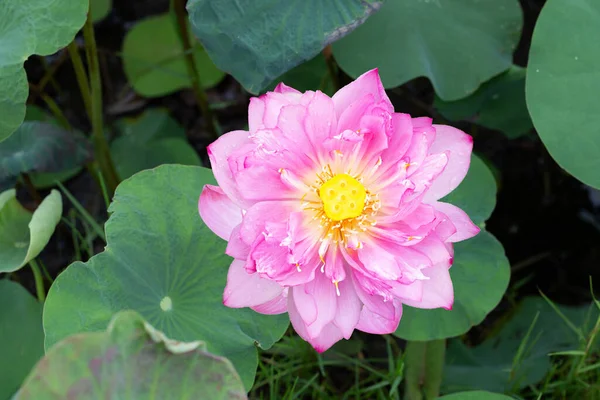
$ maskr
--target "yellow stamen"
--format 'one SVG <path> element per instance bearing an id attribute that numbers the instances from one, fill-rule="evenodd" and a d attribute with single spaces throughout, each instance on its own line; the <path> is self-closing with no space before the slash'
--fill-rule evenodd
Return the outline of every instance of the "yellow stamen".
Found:
<path id="1" fill-rule="evenodd" d="M 355 175 L 350 171 L 346 173 L 335 173 L 334 170 L 339 170 L 339 166 L 332 167 L 326 163 L 316 175 L 315 184 L 310 186 L 301 199 L 301 207 L 312 215 L 311 219 L 320 229 L 320 243 L 319 254 L 322 264 L 322 270 L 325 270 L 325 255 L 330 244 L 334 246 L 339 245 L 356 250 L 363 247 L 363 243 L 356 237 L 369 229 L 376 224 L 376 216 L 381 206 L 379 195 L 371 192 L 363 185 L 361 176 Z"/>
<path id="2" fill-rule="evenodd" d="M 325 213 L 328 218 L 333 221 L 340 221 L 360 216 L 363 211 L 367 193 L 365 188 L 358 180 L 347 174 L 337 174 L 322 185 L 319 189 L 319 196 L 322 200 Z"/>

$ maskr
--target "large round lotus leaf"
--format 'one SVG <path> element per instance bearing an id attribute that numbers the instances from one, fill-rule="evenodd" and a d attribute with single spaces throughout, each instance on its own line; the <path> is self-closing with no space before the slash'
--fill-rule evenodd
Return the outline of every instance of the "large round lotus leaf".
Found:
<path id="1" fill-rule="evenodd" d="M 510 140 L 519 137 L 529 132 L 534 128 L 527 109 L 525 97 L 525 81 L 526 69 L 514 65 L 512 68 L 482 85 L 475 93 L 461 100 L 446 102 L 437 97 L 434 102 L 434 107 L 445 117 L 453 121 L 467 120 L 490 129 L 502 131 Z"/>
<path id="2" fill-rule="evenodd" d="M 88 0 L 2 0 L 0 4 L 0 141 L 6 139 L 21 123 L 25 115 L 25 104 L 28 94 L 28 87 L 26 74 L 23 65 L 24 61 L 32 54 L 45 55 L 52 54 L 72 41 L 75 35 L 85 22 L 88 6 Z"/>
<path id="3" fill-rule="evenodd" d="M 51 348 L 30 374 L 15 400 L 94 399 L 117 400 L 122 399 L 208 399 L 212 400 L 247 399 L 241 380 L 227 359 L 208 353 L 201 342 L 189 343 L 174 342 L 146 323 L 135 311 L 124 311 L 117 314 L 110 324 L 106 332 L 83 333 L 70 336 Z"/>
<path id="4" fill-rule="evenodd" d="M 2 354 L 0 365 L 0 399 L 9 399 L 17 390 L 33 366 L 44 354 L 43 342 L 44 338 L 42 327 L 42 305 L 21 286 L 8 280 L 0 280 L 0 354 Z"/>
<path id="5" fill-rule="evenodd" d="M 464 392 L 455 393 L 441 397 L 437 400 L 512 400 L 513 398 L 509 396 L 503 394 L 495 393 L 484 391 L 470 391 Z"/>
<path id="6" fill-rule="evenodd" d="M 152 109 L 147 111 L 136 119 L 125 118 L 119 121 L 121 136 L 111 143 L 110 150 L 118 173 L 122 180 L 142 170 L 156 167 L 163 164 L 201 165 L 201 161 L 197 153 L 188 142 L 183 128 L 163 110 Z"/>
<path id="7" fill-rule="evenodd" d="M 480 389 L 504 392 L 533 385 L 543 379 L 551 368 L 549 353 L 580 349 L 580 338 L 568 325 L 563 318 L 581 330 L 584 337 L 588 337 L 599 315 L 598 310 L 594 304 L 585 306 L 576 307 L 556 306 L 562 316 L 542 297 L 527 297 L 503 326 L 477 347 L 470 348 L 458 339 L 450 341 L 447 351 L 443 387 L 449 391 L 472 389 Z M 520 348 L 524 349 L 517 359 Z"/>
<path id="8" fill-rule="evenodd" d="M 248 309 L 231 309 L 224 306 L 222 300 L 230 258 L 224 254 L 225 243 L 206 227 L 198 215 L 197 205 L 199 194 L 205 184 L 215 184 L 211 171 L 200 167 L 166 165 L 139 173 L 120 184 L 109 210 L 111 215 L 106 225 L 107 249 L 86 263 L 77 262 L 68 267 L 55 281 L 48 294 L 44 314 L 44 324 L 47 350 L 55 343 L 73 333 L 102 330 L 115 312 L 127 309 L 137 310 L 151 324 L 171 338 L 187 342 L 198 340 L 205 341 L 210 352 L 230 358 L 248 390 L 252 386 L 257 365 L 257 352 L 255 344 L 267 349 L 283 335 L 289 321 L 287 315 L 265 316 Z"/>
<path id="9" fill-rule="evenodd" d="M 184 88 L 192 87 L 185 61 L 183 45 L 176 27 L 174 18 L 168 14 L 164 14 L 147 18 L 137 23 L 125 36 L 123 47 L 123 57 L 124 69 L 128 80 L 136 92 L 147 97 L 156 97 L 165 95 Z M 209 88 L 220 82 L 226 74 L 215 67 L 202 46 L 193 37 L 190 32 L 191 41 L 194 45 L 193 52 L 198 74 L 204 88 Z"/>
<path id="10" fill-rule="evenodd" d="M 82 165 L 90 161 L 93 155 L 91 145 L 87 138 L 77 131 L 70 132 L 50 122 L 25 121 L 10 138 L 0 143 L 0 183 L 13 180 L 22 173 L 37 172 L 62 172 L 76 170 Z"/>
<path id="11" fill-rule="evenodd" d="M 22 207 L 16 198 L 16 193 L 15 189 L 11 189 L 0 194 L 0 272 L 12 272 L 21 268 L 31 260 L 38 256 L 50 239 L 62 215 L 62 199 L 60 193 L 54 189 L 40 204 L 33 214 Z"/>
<path id="12" fill-rule="evenodd" d="M 187 6 L 194 32 L 201 40 L 210 56 L 219 68 L 231 74 L 251 93 L 259 93 L 278 77 L 299 64 L 316 56 L 324 47 L 348 33 L 359 25 L 371 14 L 379 9 L 384 0 L 291 0 L 283 1 L 261 0 L 189 0 Z"/>
<path id="13" fill-rule="evenodd" d="M 510 274 L 510 266 L 501 244 L 488 232 L 483 231 L 473 238 L 455 244 L 454 265 L 450 268 L 450 273 L 454 287 L 454 303 L 451 311 L 440 309 L 426 310 L 403 306 L 403 315 L 395 335 L 404 339 L 422 341 L 441 339 L 457 336 L 467 332 L 471 327 L 480 323 L 485 317 L 500 301 L 508 285 Z"/>
<path id="14" fill-rule="evenodd" d="M 560 166 L 583 182 L 593 187 L 600 188 L 600 114 L 598 110 L 598 94 L 600 90 L 600 40 L 600 3 L 596 0 L 549 0 L 542 10 L 534 31 L 530 53 L 526 84 L 527 103 L 537 132 L 550 153 Z"/>
<path id="15" fill-rule="evenodd" d="M 381 10 L 353 33 L 333 45 L 333 52 L 341 68 L 354 78 L 369 69 L 378 67 L 384 86 L 388 88 L 395 87 L 417 77 L 424 76 L 430 79 L 438 95 L 445 100 L 456 100 L 467 96 L 472 93 L 483 83 L 512 66 L 512 53 L 519 41 L 523 20 L 519 0 L 447 0 L 403 1 L 397 0 L 386 3 Z"/>
<path id="16" fill-rule="evenodd" d="M 484 222 L 489 218 L 496 205 L 496 198 L 497 186 L 492 172 L 480 158 L 473 154 L 471 160 L 470 168 L 465 178 L 457 188 L 441 200 L 455 205 L 465 211 L 470 217 L 474 223 L 482 227 L 484 226 Z"/>

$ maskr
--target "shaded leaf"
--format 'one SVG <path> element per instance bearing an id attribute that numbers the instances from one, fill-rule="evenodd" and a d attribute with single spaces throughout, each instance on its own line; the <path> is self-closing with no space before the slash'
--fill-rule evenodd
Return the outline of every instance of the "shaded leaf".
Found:
<path id="1" fill-rule="evenodd" d="M 40 107 L 35 105 L 29 104 L 26 109 L 25 121 L 36 121 L 54 123 L 52 124 L 58 125 L 58 124 L 55 118 Z"/>
<path id="2" fill-rule="evenodd" d="M 29 176 L 35 188 L 40 189 L 47 189 L 56 186 L 56 182 L 63 182 L 77 175 L 84 168 L 81 166 L 77 166 L 57 172 L 30 172 Z M 40 107 L 33 105 L 27 105 L 25 121 L 38 121 L 50 123 L 59 126 L 59 124 L 54 117 L 46 112 Z M 0 183 L 0 190 L 4 189 L 5 190 L 15 185 L 13 184 L 7 185 L 6 187 L 2 187 Z M 2 146 L 0 143 L 0 149 Z"/>
<path id="3" fill-rule="evenodd" d="M 485 83 L 474 93 L 469 97 L 456 101 L 446 102 L 436 96 L 434 107 L 445 117 L 452 121 L 467 120 L 490 129 L 502 131 L 510 140 L 519 137 L 531 131 L 533 127 L 527 108 L 525 97 L 525 79 L 526 69 L 514 66 L 506 72 Z"/>
<path id="4" fill-rule="evenodd" d="M 76 176 L 82 171 L 82 167 L 73 167 L 75 168 L 64 170 L 59 172 L 41 173 L 34 173 L 30 175 L 31 181 L 35 188 L 40 189 L 46 189 L 57 186 L 57 182 L 61 183 L 66 181 Z"/>
<path id="5" fill-rule="evenodd" d="M 192 84 L 185 64 L 184 51 L 175 23 L 169 13 L 142 19 L 126 34 L 123 45 L 123 60 L 125 73 L 129 82 L 137 93 L 147 97 L 153 97 L 162 96 L 184 88 L 191 88 Z M 204 88 L 209 88 L 217 84 L 224 78 L 225 74 L 214 65 L 201 45 L 192 36 L 193 52 L 200 79 Z"/>
<path id="6" fill-rule="evenodd" d="M 69 132 L 51 123 L 45 122 L 25 121 L 10 138 L 0 143 L 0 183 L 12 180 L 21 173 L 36 172 L 62 172 L 66 170 L 72 170 L 90 161 L 92 154 L 91 145 L 85 137 L 77 132 Z"/>
<path id="7" fill-rule="evenodd" d="M 110 12 L 112 8 L 112 0 L 90 0 L 90 7 L 89 12 L 91 13 L 93 22 L 98 22 L 105 18 Z"/>
<path id="8" fill-rule="evenodd" d="M 483 389 L 497 391 L 507 391 L 525 387 L 539 382 L 550 369 L 550 360 L 549 353 L 567 350 L 575 350 L 580 348 L 578 335 L 572 331 L 551 306 L 542 297 L 528 297 L 522 303 L 501 330 L 487 339 L 480 345 L 474 348 L 469 348 L 458 339 L 451 341 L 448 346 L 444 379 L 444 387 L 448 390 Z M 587 334 L 599 316 L 594 305 L 579 307 L 559 307 L 560 311 L 577 327 L 587 326 Z M 517 361 L 515 358 L 522 344 L 524 344 L 522 356 Z M 526 340 L 527 331 L 533 326 L 531 332 Z"/>
<path id="9" fill-rule="evenodd" d="M 293 68 L 275 80 L 266 90 L 272 91 L 278 83 L 282 82 L 287 85 L 292 87 L 297 90 L 303 92 L 310 90 L 319 90 L 331 96 L 333 95 L 335 91 L 328 69 L 325 58 L 321 53 L 314 58 L 299 65 Z"/>
<path id="10" fill-rule="evenodd" d="M 118 122 L 122 135 L 111 143 L 110 150 L 118 173 L 122 180 L 142 170 L 156 167 L 163 164 L 201 165 L 201 161 L 195 150 L 189 145 L 183 128 L 163 110 L 156 110 L 150 109 L 136 119 L 126 118 Z"/>

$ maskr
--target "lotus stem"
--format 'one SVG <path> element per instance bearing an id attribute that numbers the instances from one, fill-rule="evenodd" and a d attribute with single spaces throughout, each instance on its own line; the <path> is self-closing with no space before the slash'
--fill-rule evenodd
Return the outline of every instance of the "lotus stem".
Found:
<path id="1" fill-rule="evenodd" d="M 185 0 L 173 0 L 172 5 L 177 18 L 177 23 L 179 30 L 179 35 L 184 48 L 184 52 L 185 62 L 189 77 L 192 83 L 192 87 L 197 103 L 202 114 L 204 116 L 206 128 L 213 139 L 217 139 L 219 135 L 216 127 L 217 123 L 213 113 L 209 105 L 207 96 L 204 90 L 198 69 L 193 54 L 193 47 L 190 38 L 187 22 L 188 20 L 185 8 Z"/>
<path id="2" fill-rule="evenodd" d="M 408 341 L 405 352 L 405 363 L 406 367 L 405 384 L 405 400 L 432 400 L 438 398 L 441 384 L 445 355 L 445 349 L 446 343 L 444 339 L 424 342 L 414 341 Z"/>
<path id="3" fill-rule="evenodd" d="M 87 61 L 90 83 L 92 138 L 94 146 L 95 158 L 98 164 L 107 188 L 108 193 L 111 198 L 119 182 L 119 179 L 112 160 L 108 144 L 105 136 L 103 127 L 102 98 L 102 88 L 98 56 L 93 24 L 90 13 L 88 13 L 88 17 L 83 28 Z"/>
<path id="4" fill-rule="evenodd" d="M 338 91 L 340 88 L 340 83 L 337 71 L 337 66 L 333 58 L 331 45 L 327 45 L 322 51 L 323 56 L 324 56 L 333 87 L 334 91 Z"/>
<path id="5" fill-rule="evenodd" d="M 88 79 L 79 51 L 78 47 L 74 39 L 67 47 L 73 66 L 76 78 L 87 114 L 89 119 L 92 120 L 91 97 L 89 83 Z"/>
<path id="6" fill-rule="evenodd" d="M 44 285 L 43 278 L 40 268 L 35 259 L 29 260 L 29 264 L 32 270 L 34 277 L 36 289 L 37 298 L 42 304 L 45 300 L 46 296 Z"/>

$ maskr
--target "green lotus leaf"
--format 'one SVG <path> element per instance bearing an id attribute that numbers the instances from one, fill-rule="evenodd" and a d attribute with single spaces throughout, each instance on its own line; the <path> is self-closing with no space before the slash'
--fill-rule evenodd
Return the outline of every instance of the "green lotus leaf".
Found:
<path id="1" fill-rule="evenodd" d="M 455 205 L 463 210 L 469 215 L 473 222 L 481 227 L 484 227 L 484 223 L 490 216 L 496 205 L 496 195 L 497 189 L 496 182 L 492 173 L 483 161 L 473 153 L 469 170 L 465 178 L 457 188 L 441 200 Z"/>
<path id="2" fill-rule="evenodd" d="M 98 22 L 105 18 L 110 12 L 112 8 L 112 0 L 90 0 L 90 14 L 91 12 L 93 22 Z"/>
<path id="3" fill-rule="evenodd" d="M 47 196 L 33 213 L 23 208 L 16 198 L 16 193 L 15 189 L 11 189 L 0 194 L 0 272 L 12 272 L 21 268 L 34 258 L 38 256 L 47 244 L 60 220 L 62 213 L 62 198 L 58 191 L 54 190 Z"/>
<path id="4" fill-rule="evenodd" d="M 512 65 L 512 53 L 519 41 L 523 22 L 522 11 L 518 0 L 429 0 L 425 1 L 391 1 L 386 3 L 379 12 L 352 33 L 333 45 L 333 53 L 340 67 L 352 77 L 356 77 L 370 69 L 378 67 L 384 86 L 388 88 L 399 86 L 412 79 L 423 76 L 429 78 L 437 94 L 446 101 L 456 100 L 470 95 L 483 83 L 506 70 Z"/>
<path id="5" fill-rule="evenodd" d="M 171 340 L 144 321 L 140 315 L 133 311 L 124 311 L 117 314 L 111 322 L 106 332 L 99 332 L 76 334 L 65 339 L 51 348 L 30 374 L 15 399 L 22 400 L 48 400 L 62 398 L 77 399 L 199 399 L 204 398 L 213 400 L 247 399 L 241 380 L 227 359 L 207 353 L 203 342 L 184 343 Z"/>
<path id="6" fill-rule="evenodd" d="M 172 93 L 180 89 L 192 87 L 185 61 L 184 50 L 177 28 L 175 19 L 169 13 L 150 17 L 140 21 L 126 34 L 123 45 L 123 62 L 126 75 L 129 82 L 137 93 L 147 97 L 157 97 Z M 204 88 L 209 88 L 216 85 L 224 78 L 225 74 L 216 68 L 200 43 L 190 35 L 193 45 L 193 53 L 200 80 Z"/>
<path id="7" fill-rule="evenodd" d="M 600 2 L 593 0 L 548 0 L 543 8 L 534 30 L 530 51 L 526 82 L 526 94 L 527 104 L 535 127 L 541 139 L 551 155 L 561 167 L 581 181 L 596 188 L 600 188 L 600 156 L 600 137 L 598 130 L 600 119 L 597 104 L 597 99 L 600 88 L 600 43 L 597 39 L 600 34 Z"/>
<path id="8" fill-rule="evenodd" d="M 513 398 L 509 396 L 503 394 L 495 393 L 484 391 L 470 391 L 466 392 L 461 392 L 443 396 L 437 400 L 512 400 Z"/>
<path id="9" fill-rule="evenodd" d="M 31 369 L 44 353 L 44 334 L 42 328 L 42 305 L 20 285 L 14 282 L 5 279 L 0 281 L 0 352 L 3 362 L 0 363 L 0 399 L 9 399 L 16 392 Z"/>
<path id="10" fill-rule="evenodd" d="M 297 0 L 283 1 L 261 0 L 221 0 L 217 2 L 209 0 L 190 0 L 187 6 L 193 31 L 202 42 L 211 58 L 219 68 L 233 75 L 249 92 L 257 94 L 263 90 L 274 80 L 292 68 L 316 56 L 323 48 L 351 31 L 363 22 L 370 15 L 379 9 L 384 0 Z"/>
<path id="11" fill-rule="evenodd" d="M 287 85 L 292 87 L 299 91 L 304 92 L 310 90 L 319 90 L 331 96 L 333 95 L 335 91 L 326 62 L 325 58 L 321 53 L 315 57 L 297 66 L 288 71 L 271 83 L 267 89 L 271 91 L 275 88 L 278 83 L 282 82 Z"/>
<path id="12" fill-rule="evenodd" d="M 454 337 L 465 333 L 472 327 L 481 323 L 488 313 L 496 307 L 507 289 L 510 277 L 510 265 L 505 255 L 501 244 L 489 232 L 481 231 L 478 235 L 471 239 L 455 244 L 454 265 L 449 269 L 454 288 L 454 302 L 452 310 L 438 309 L 426 310 L 403 306 L 403 315 L 395 335 L 407 340 L 426 341 Z"/>
<path id="13" fill-rule="evenodd" d="M 28 86 L 26 74 L 23 65 L 24 61 L 33 54 L 42 55 L 51 55 L 72 41 L 74 37 L 85 22 L 88 9 L 88 0 L 55 0 L 51 1 L 41 0 L 12 0 L 0 2 L 0 142 L 10 136 L 21 124 L 25 115 L 25 104 L 28 94 Z"/>
<path id="14" fill-rule="evenodd" d="M 4 182 L 14 181 L 20 174 L 33 172 L 48 173 L 63 173 L 70 172 L 71 176 L 80 170 L 82 165 L 92 160 L 92 146 L 85 136 L 76 131 L 70 132 L 50 122 L 25 121 L 10 138 L 0 143 L 0 186 L 5 186 Z"/>
<path id="15" fill-rule="evenodd" d="M 467 120 L 490 129 L 501 131 L 510 139 L 518 138 L 533 130 L 533 125 L 527 109 L 525 97 L 525 81 L 526 69 L 514 65 L 511 69 L 485 83 L 474 93 L 468 97 L 455 101 L 445 102 L 437 96 L 434 102 L 434 106 L 445 117 L 453 121 Z"/>
<path id="16" fill-rule="evenodd" d="M 473 326 L 479 324 L 492 309 L 498 304 L 507 288 L 510 276 L 510 266 L 501 244 L 489 233 L 482 229 L 478 235 L 465 241 L 454 244 L 454 263 L 449 271 L 454 287 L 454 302 L 452 310 L 437 309 L 427 310 L 403 306 L 403 315 L 395 335 L 408 340 L 424 341 L 449 338 L 465 333 Z M 481 159 L 473 155 L 467 176 L 455 190 L 442 199 L 461 208 L 470 216 L 474 223 L 483 228 L 495 206 L 497 187 L 492 173 Z"/>
<path id="17" fill-rule="evenodd" d="M 120 120 L 118 124 L 122 135 L 111 143 L 110 150 L 118 173 L 122 180 L 142 170 L 156 167 L 163 164 L 201 165 L 201 161 L 196 151 L 189 145 L 183 128 L 163 110 L 150 109 L 136 119 L 126 118 Z"/>
<path id="18" fill-rule="evenodd" d="M 48 293 L 44 311 L 44 328 L 46 335 L 46 349 L 73 333 L 102 330 L 116 312 L 128 309 L 137 311 L 153 326 L 175 340 L 187 342 L 200 340 L 206 342 L 208 351 L 229 358 L 249 391 L 257 368 L 257 346 L 268 348 L 283 335 L 289 323 L 287 315 L 265 316 L 248 309 L 229 309 L 221 301 L 231 258 L 224 254 L 226 244 L 206 227 L 198 215 L 197 202 L 204 184 L 215 184 L 211 171 L 201 167 L 166 165 L 154 169 L 143 171 L 122 182 L 117 189 L 109 211 L 111 215 L 105 226 L 108 245 L 105 251 L 95 256 L 86 263 L 76 262 L 58 276 Z"/>

